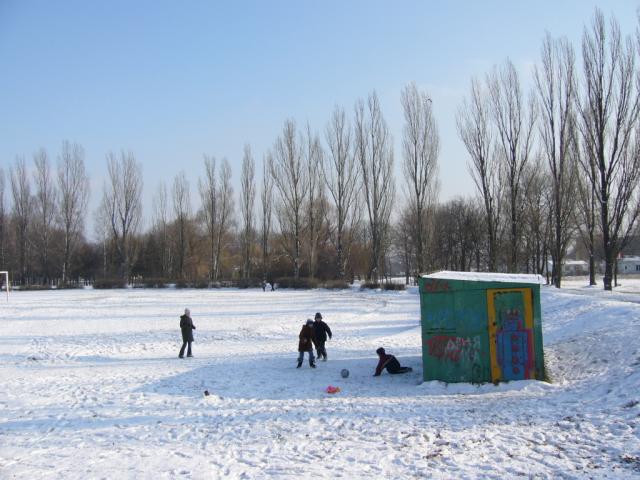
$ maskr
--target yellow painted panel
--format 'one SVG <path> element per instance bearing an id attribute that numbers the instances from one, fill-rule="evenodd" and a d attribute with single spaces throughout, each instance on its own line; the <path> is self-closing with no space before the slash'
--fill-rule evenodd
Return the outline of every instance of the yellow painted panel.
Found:
<path id="1" fill-rule="evenodd" d="M 491 372 L 492 382 L 499 382 L 502 378 L 502 371 L 498 362 L 497 356 L 496 335 L 497 334 L 496 321 L 495 296 L 502 293 L 521 293 L 522 295 L 525 313 L 525 328 L 533 330 L 533 296 L 531 288 L 509 288 L 507 289 L 487 289 L 487 297 L 489 342 L 490 352 Z M 529 378 L 535 378 L 535 370 L 529 371 Z"/>

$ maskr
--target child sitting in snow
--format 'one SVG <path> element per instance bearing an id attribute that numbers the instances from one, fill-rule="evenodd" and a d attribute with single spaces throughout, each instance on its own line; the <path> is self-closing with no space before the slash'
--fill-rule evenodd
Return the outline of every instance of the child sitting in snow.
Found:
<path id="1" fill-rule="evenodd" d="M 413 371 L 411 367 L 402 367 L 399 362 L 394 355 L 390 355 L 386 353 L 384 348 L 380 347 L 376 351 L 379 357 L 379 362 L 376 368 L 374 376 L 379 376 L 382 372 L 385 367 L 390 374 L 399 374 Z"/>

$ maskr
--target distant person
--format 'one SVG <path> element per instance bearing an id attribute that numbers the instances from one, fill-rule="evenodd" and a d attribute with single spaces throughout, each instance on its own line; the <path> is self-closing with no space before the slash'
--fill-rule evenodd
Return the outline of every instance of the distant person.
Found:
<path id="1" fill-rule="evenodd" d="M 332 333 L 328 325 L 322 320 L 322 316 L 320 312 L 315 313 L 315 320 L 313 324 L 314 334 L 314 343 L 316 347 L 317 354 L 317 358 L 323 361 L 327 361 L 327 354 L 325 346 L 325 342 L 327 341 L 327 335 L 330 340 L 332 337 Z"/>
<path id="2" fill-rule="evenodd" d="M 385 367 L 390 374 L 399 374 L 413 371 L 411 367 L 402 367 L 396 357 L 393 355 L 386 354 L 385 349 L 381 347 L 376 350 L 376 352 L 379 356 L 379 360 L 374 376 L 380 376 Z"/>
<path id="3" fill-rule="evenodd" d="M 314 336 L 313 321 L 309 318 L 304 325 L 303 325 L 299 335 L 299 344 L 298 348 L 299 354 L 297 368 L 301 368 L 304 358 L 304 353 L 308 351 L 309 357 L 309 363 L 311 368 L 316 368 L 314 355 L 313 352 L 313 346 Z"/>
<path id="4" fill-rule="evenodd" d="M 190 316 L 190 310 L 186 307 L 184 313 L 180 318 L 180 325 L 183 343 L 179 353 L 179 358 L 184 358 L 184 354 L 185 348 L 188 344 L 187 357 L 192 357 L 192 343 L 194 340 L 193 336 L 193 332 L 196 328 Z"/>
<path id="5" fill-rule="evenodd" d="M 261 285 L 262 287 L 263 292 L 267 291 L 266 290 L 266 285 L 267 285 L 266 281 L 263 280 Z"/>

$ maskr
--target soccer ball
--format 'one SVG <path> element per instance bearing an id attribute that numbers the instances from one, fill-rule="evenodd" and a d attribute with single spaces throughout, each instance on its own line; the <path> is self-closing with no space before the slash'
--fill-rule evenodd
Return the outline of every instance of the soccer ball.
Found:
<path id="1" fill-rule="evenodd" d="M 341 374 L 342 378 L 347 378 L 349 375 L 349 370 L 345 368 L 341 370 Z"/>

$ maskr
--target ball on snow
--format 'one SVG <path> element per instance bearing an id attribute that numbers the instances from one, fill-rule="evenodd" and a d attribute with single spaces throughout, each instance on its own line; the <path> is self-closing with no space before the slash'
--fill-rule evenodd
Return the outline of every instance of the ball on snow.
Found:
<path id="1" fill-rule="evenodd" d="M 349 375 L 349 370 L 345 368 L 341 370 L 341 374 L 342 378 L 347 378 Z"/>

